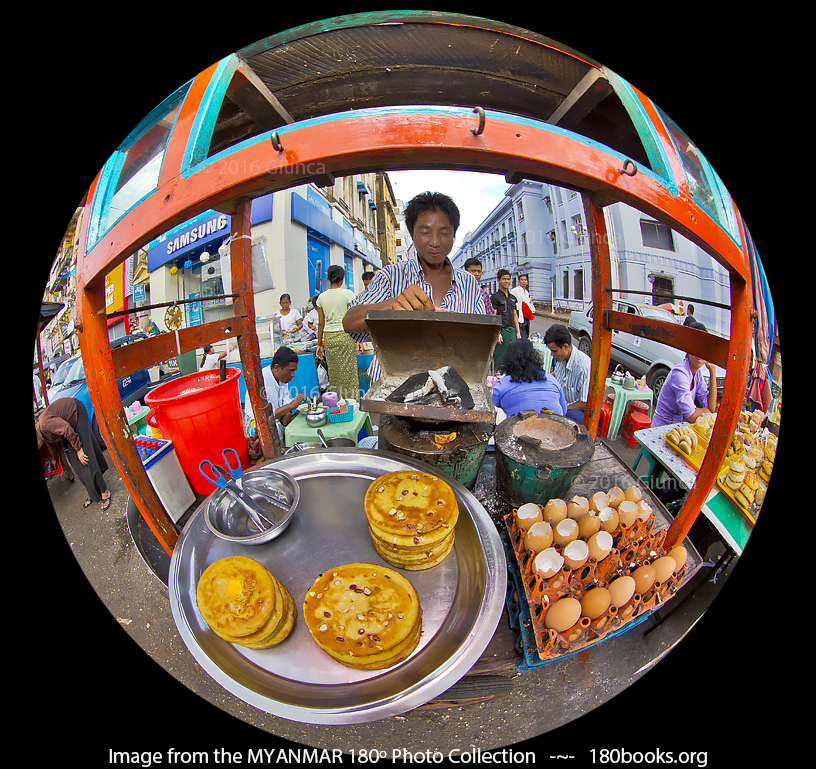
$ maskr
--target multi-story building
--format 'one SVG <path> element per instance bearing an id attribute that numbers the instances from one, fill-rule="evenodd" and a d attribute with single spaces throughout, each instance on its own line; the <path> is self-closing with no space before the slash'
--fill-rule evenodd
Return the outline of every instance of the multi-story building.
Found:
<path id="1" fill-rule="evenodd" d="M 391 264 L 397 262 L 397 235 L 400 224 L 397 216 L 396 207 L 397 203 L 388 173 L 377 172 L 375 180 L 376 190 L 376 212 L 378 243 L 382 265 Z"/>

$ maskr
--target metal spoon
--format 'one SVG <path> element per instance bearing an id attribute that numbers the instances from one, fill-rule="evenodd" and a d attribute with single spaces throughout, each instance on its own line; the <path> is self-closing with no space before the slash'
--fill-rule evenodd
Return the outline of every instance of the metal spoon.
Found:
<path id="1" fill-rule="evenodd" d="M 317 429 L 317 434 L 321 441 L 324 447 L 329 447 L 329 445 L 326 440 L 320 428 Z"/>

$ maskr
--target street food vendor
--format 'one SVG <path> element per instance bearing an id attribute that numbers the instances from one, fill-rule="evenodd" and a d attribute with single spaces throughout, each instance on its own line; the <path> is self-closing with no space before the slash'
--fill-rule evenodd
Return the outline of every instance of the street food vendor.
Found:
<path id="1" fill-rule="evenodd" d="M 505 412 L 508 417 L 514 416 L 523 410 L 531 409 L 537 412 L 544 410 L 562 416 L 566 414 L 567 404 L 563 388 L 553 376 L 544 371 L 541 357 L 528 339 L 517 339 L 508 343 L 503 365 L 505 374 L 494 383 L 491 392 L 493 403 Z"/>
<path id="2" fill-rule="evenodd" d="M 552 373 L 564 390 L 567 403 L 567 410 L 565 416 L 580 424 L 583 423 L 589 392 L 591 358 L 572 344 L 572 337 L 567 327 L 561 324 L 552 324 L 545 333 L 544 341 L 552 355 L 555 365 Z"/>
<path id="3" fill-rule="evenodd" d="M 282 435 L 281 427 L 288 425 L 291 421 L 297 408 L 306 398 L 305 394 L 299 393 L 293 396 L 289 390 L 288 384 L 295 376 L 298 364 L 298 356 L 294 351 L 284 345 L 277 350 L 270 364 L 263 369 L 264 390 L 261 394 L 273 407 L 279 431 Z M 247 397 L 245 403 L 245 416 L 247 423 L 255 418 L 253 412 L 249 397 Z"/>
<path id="4" fill-rule="evenodd" d="M 460 213 L 454 201 L 448 195 L 428 191 L 415 196 L 404 208 L 406 226 L 412 237 L 417 255 L 386 266 L 376 272 L 367 290 L 352 301 L 343 320 L 343 327 L 357 342 L 368 341 L 365 316 L 369 310 L 441 310 L 470 313 L 486 314 L 481 289 L 473 275 L 453 266 L 448 256 L 453 247 L 455 235 L 460 221 Z M 375 382 L 382 373 L 375 355 L 369 370 L 370 381 Z"/>
<path id="5" fill-rule="evenodd" d="M 67 397 L 55 400 L 40 415 L 35 426 L 39 448 L 47 445 L 53 461 L 56 466 L 58 447 L 61 441 L 66 441 L 66 454 L 73 470 L 84 485 L 88 495 L 83 507 L 89 507 L 94 501 L 102 503 L 102 511 L 107 510 L 111 503 L 111 495 L 102 476 L 108 468 L 101 446 L 92 428 L 85 408 L 81 401 Z"/>
<path id="6" fill-rule="evenodd" d="M 716 371 L 715 365 L 702 358 L 687 353 L 684 359 L 670 371 L 660 391 L 652 422 L 653 427 L 684 421 L 693 423 L 703 414 L 716 412 L 717 404 Z M 706 332 L 706 327 L 701 322 L 693 322 L 689 327 Z M 708 369 L 709 377 L 707 382 L 703 372 L 704 368 Z"/>

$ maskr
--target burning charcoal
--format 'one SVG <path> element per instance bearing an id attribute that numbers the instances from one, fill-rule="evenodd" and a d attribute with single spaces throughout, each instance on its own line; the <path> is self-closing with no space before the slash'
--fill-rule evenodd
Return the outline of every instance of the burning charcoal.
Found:
<path id="1" fill-rule="evenodd" d="M 474 401 L 467 384 L 457 372 L 452 367 L 446 366 L 440 369 L 416 374 L 410 377 L 387 397 L 388 401 L 422 405 L 439 404 L 458 408 L 473 409 Z"/>

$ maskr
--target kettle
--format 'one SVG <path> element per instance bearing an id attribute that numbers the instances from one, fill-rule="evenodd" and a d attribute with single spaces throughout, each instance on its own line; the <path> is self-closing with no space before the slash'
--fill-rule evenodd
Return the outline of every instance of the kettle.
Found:
<path id="1" fill-rule="evenodd" d="M 325 406 L 319 405 L 317 395 L 314 399 L 310 400 L 308 409 L 305 415 L 305 419 L 308 425 L 315 428 L 324 426 L 327 421 L 327 410 Z"/>
<path id="2" fill-rule="evenodd" d="M 622 368 L 619 364 L 613 373 L 611 377 L 611 383 L 618 385 L 623 385 L 624 377 L 624 373 Z"/>
<path id="3" fill-rule="evenodd" d="M 635 389 L 635 380 L 633 375 L 628 371 L 623 379 L 623 385 L 624 389 L 630 390 Z"/>

